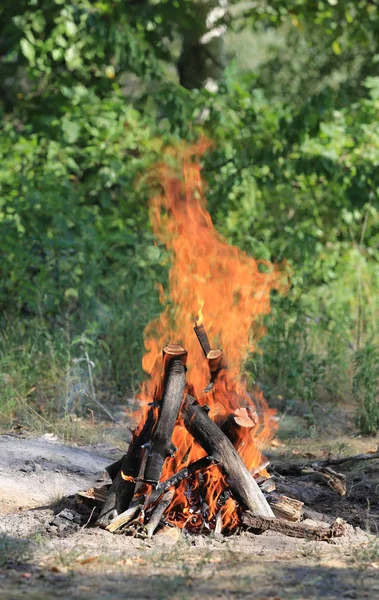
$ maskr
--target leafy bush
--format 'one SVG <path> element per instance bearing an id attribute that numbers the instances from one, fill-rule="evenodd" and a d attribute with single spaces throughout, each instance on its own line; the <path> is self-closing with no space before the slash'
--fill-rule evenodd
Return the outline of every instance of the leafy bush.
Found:
<path id="1" fill-rule="evenodd" d="M 354 364 L 353 392 L 358 405 L 356 420 L 360 431 L 365 434 L 376 434 L 379 430 L 379 347 L 367 343 L 365 347 L 355 353 Z"/>

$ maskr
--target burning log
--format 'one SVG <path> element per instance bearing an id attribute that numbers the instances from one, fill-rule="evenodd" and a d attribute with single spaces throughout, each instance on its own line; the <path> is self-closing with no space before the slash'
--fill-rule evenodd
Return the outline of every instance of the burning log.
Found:
<path id="1" fill-rule="evenodd" d="M 248 511 L 243 513 L 242 517 L 242 521 L 247 528 L 252 530 L 257 533 L 262 533 L 269 530 L 289 536 L 289 537 L 304 538 L 320 541 L 328 541 L 336 537 L 341 537 L 345 531 L 344 520 L 337 518 L 331 526 L 317 525 L 311 525 L 304 523 L 290 523 L 286 520 L 254 515 Z"/>
<path id="2" fill-rule="evenodd" d="M 239 445 L 242 444 L 241 439 L 241 434 L 245 428 L 253 429 L 259 422 L 257 411 L 250 407 L 246 408 L 238 409 L 233 414 L 229 415 L 225 421 L 221 426 L 221 429 L 236 448 L 238 449 Z"/>
<path id="3" fill-rule="evenodd" d="M 148 497 L 145 505 L 152 504 L 163 494 L 171 488 L 179 484 L 182 480 L 186 479 L 196 472 L 199 472 L 207 468 L 216 462 L 214 458 L 210 456 L 206 456 L 194 462 L 176 473 L 168 479 L 159 483 L 156 489 Z"/>
<path id="4" fill-rule="evenodd" d="M 144 455 L 144 446 L 149 442 L 155 423 L 154 410 L 151 408 L 148 413 L 146 420 L 139 435 L 134 434 L 133 438 L 126 455 L 119 461 L 110 465 L 113 476 L 119 463 L 121 463 L 121 467 L 117 474 L 114 478 L 99 516 L 97 522 L 100 526 L 105 527 L 115 518 L 126 510 L 129 506 L 135 492 L 136 479 L 140 474 L 141 463 Z"/>
<path id="5" fill-rule="evenodd" d="M 173 431 L 177 417 L 183 398 L 185 387 L 185 367 L 183 363 L 183 357 L 187 354 L 181 347 L 181 354 L 177 355 L 178 347 L 176 347 L 174 357 L 169 362 L 166 376 L 164 392 L 157 425 L 154 432 L 149 450 L 144 477 L 145 481 L 154 485 L 158 484 L 162 471 L 165 459 L 169 456 L 173 456 L 177 450 L 171 440 Z M 166 347 L 165 351 L 167 355 L 170 347 Z"/>
<path id="6" fill-rule="evenodd" d="M 209 455 L 213 456 L 219 463 L 221 468 L 226 474 L 228 482 L 238 501 L 254 514 L 263 516 L 274 517 L 274 514 L 262 492 L 230 441 L 215 423 L 210 418 L 207 413 L 192 396 L 187 395 L 183 403 L 182 412 L 187 430 Z"/>
<path id="7" fill-rule="evenodd" d="M 203 323 L 196 322 L 194 329 L 196 335 L 203 351 L 203 352 L 206 359 L 208 354 L 211 350 L 211 348 L 207 334 L 204 326 Z"/>
<path id="8" fill-rule="evenodd" d="M 225 357 L 223 351 L 219 349 L 209 351 L 206 357 L 210 371 L 210 382 L 204 390 L 204 394 L 208 392 L 213 388 L 218 375 L 222 369 L 226 369 L 226 362 Z"/>

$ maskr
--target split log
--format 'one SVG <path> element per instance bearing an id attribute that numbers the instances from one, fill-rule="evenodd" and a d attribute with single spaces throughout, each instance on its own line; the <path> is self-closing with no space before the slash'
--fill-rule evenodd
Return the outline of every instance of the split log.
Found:
<path id="1" fill-rule="evenodd" d="M 210 456 L 206 456 L 192 463 L 179 471 L 166 480 L 159 483 L 156 489 L 147 497 L 145 506 L 152 504 L 157 501 L 159 497 L 173 487 L 177 486 L 182 480 L 186 479 L 195 473 L 203 470 L 216 463 L 215 459 Z"/>
<path id="2" fill-rule="evenodd" d="M 216 459 L 227 476 L 228 483 L 240 503 L 254 514 L 258 515 L 274 517 L 273 512 L 259 487 L 232 444 L 226 436 L 193 397 L 187 394 L 182 406 L 182 412 L 187 430 L 204 449 L 210 455 Z"/>
<path id="3" fill-rule="evenodd" d="M 174 427 L 183 398 L 185 387 L 185 367 L 181 359 L 175 356 L 168 364 L 165 382 L 164 391 L 159 414 L 158 422 L 152 438 L 146 465 L 144 477 L 145 481 L 154 485 L 158 484 L 162 471 L 165 459 L 169 456 L 173 456 L 177 449 L 176 449 L 171 440 Z"/>
<path id="4" fill-rule="evenodd" d="M 136 518 L 141 512 L 142 508 L 141 504 L 139 504 L 129 508 L 125 511 L 116 517 L 107 525 L 106 530 L 113 533 Z"/>
<path id="5" fill-rule="evenodd" d="M 206 358 L 208 354 L 211 350 L 211 348 L 207 334 L 203 324 L 204 323 L 200 323 L 196 322 L 194 329 L 196 335 L 203 351 L 205 358 Z"/>
<path id="6" fill-rule="evenodd" d="M 134 434 L 127 453 L 121 460 L 121 468 L 113 480 L 97 522 L 102 527 L 106 527 L 114 519 L 128 508 L 135 492 L 136 480 L 140 473 L 141 462 L 144 455 L 144 446 L 149 442 L 155 423 L 155 412 L 152 407 L 149 411 L 141 431 L 138 435 Z M 114 475 L 115 468 L 113 463 L 111 471 Z"/>
<path id="7" fill-rule="evenodd" d="M 268 497 L 268 501 L 276 517 L 279 518 L 291 521 L 296 522 L 300 521 L 303 503 L 298 500 L 282 495 L 275 493 L 271 493 Z"/>
<path id="8" fill-rule="evenodd" d="M 242 521 L 245 526 L 255 532 L 260 533 L 267 531 L 274 531 L 291 537 L 312 539 L 318 541 L 328 541 L 336 537 L 342 536 L 345 531 L 345 525 L 342 519 L 337 518 L 331 526 L 311 525 L 304 523 L 291 523 L 283 519 L 278 519 L 253 515 L 250 511 L 242 513 Z"/>
<path id="9" fill-rule="evenodd" d="M 165 511 L 171 503 L 174 496 L 174 489 L 172 488 L 165 493 L 154 509 L 152 514 L 146 527 L 147 535 L 150 540 L 158 526 Z"/>

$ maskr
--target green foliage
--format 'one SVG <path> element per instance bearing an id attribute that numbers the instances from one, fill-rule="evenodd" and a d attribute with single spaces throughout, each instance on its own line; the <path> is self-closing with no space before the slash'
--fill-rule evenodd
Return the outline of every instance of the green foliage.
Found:
<path id="1" fill-rule="evenodd" d="M 356 418 L 359 429 L 365 434 L 376 434 L 379 430 L 379 380 L 378 376 L 379 370 L 379 347 L 368 344 L 365 347 L 355 353 L 354 366 L 353 393 L 358 405 L 357 417 Z"/>
<path id="2" fill-rule="evenodd" d="M 323 397 L 333 400 L 351 394 L 353 354 L 371 340 L 378 343 L 379 279 L 379 80 L 377 76 L 379 12 L 374 3 L 359 1 L 310 3 L 300 0 L 248 4 L 236 2 L 223 21 L 227 26 L 226 48 L 229 64 L 215 92 L 205 88 L 188 90 L 179 85 L 177 75 L 182 39 L 200 28 L 195 0 L 106 2 L 47 0 L 37 2 L 7 0 L 0 8 L 0 130 L 0 247 L 2 252 L 0 299 L 2 311 L 2 373 L 11 373 L 14 386 L 3 394 L 2 403 L 9 407 L 16 389 L 21 397 L 37 383 L 51 411 L 61 413 L 66 400 L 57 400 L 56 390 L 69 372 L 71 380 L 85 375 L 76 373 L 72 361 L 80 349 L 71 342 L 84 334 L 92 341 L 97 389 L 134 390 L 140 380 L 144 325 L 160 311 L 156 283 L 166 284 L 169 258 L 165 249 L 155 245 L 148 221 L 148 199 L 153 190 L 149 171 L 168 146 L 197 139 L 203 131 L 215 143 L 203 160 L 210 210 L 216 226 L 228 240 L 258 258 L 289 262 L 293 271 L 291 292 L 286 299 L 274 298 L 262 355 L 256 359 L 255 374 L 270 398 L 278 394 L 306 401 L 312 425 L 315 405 Z M 243 35 L 242 56 L 236 55 L 237 33 Z M 254 41 L 259 57 L 249 52 Z"/>

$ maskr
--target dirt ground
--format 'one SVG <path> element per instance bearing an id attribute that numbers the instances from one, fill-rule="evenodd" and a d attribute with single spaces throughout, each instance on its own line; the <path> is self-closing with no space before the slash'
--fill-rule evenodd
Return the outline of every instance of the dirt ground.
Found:
<path id="1" fill-rule="evenodd" d="M 64 507 L 77 508 L 72 495 L 79 489 L 86 489 L 104 479 L 103 468 L 118 456 L 115 448 L 72 447 L 64 445 L 48 436 L 37 439 L 15 435 L 0 436 L 0 600 L 10 600 L 24 597 L 41 600 L 57 598 L 90 599 L 96 598 L 165 599 L 181 600 L 214 598 L 233 599 L 282 600 L 360 598 L 379 598 L 379 543 L 375 533 L 379 524 L 379 460 L 344 465 L 348 491 L 344 499 L 321 483 L 297 477 L 278 478 L 277 485 L 280 490 L 307 501 L 311 508 L 324 513 L 327 518 L 342 516 L 349 524 L 346 535 L 332 543 L 299 540 L 272 533 L 257 535 L 248 532 L 227 537 L 186 535 L 174 529 L 164 530 L 148 542 L 123 535 L 115 535 L 87 525 L 84 512 L 81 523 L 63 527 L 55 517 Z M 326 439 L 317 441 L 304 440 L 270 449 L 271 461 L 305 461 L 308 455 L 321 457 L 333 449 L 333 441 Z M 370 450 L 376 441 L 346 439 L 344 454 Z"/>

